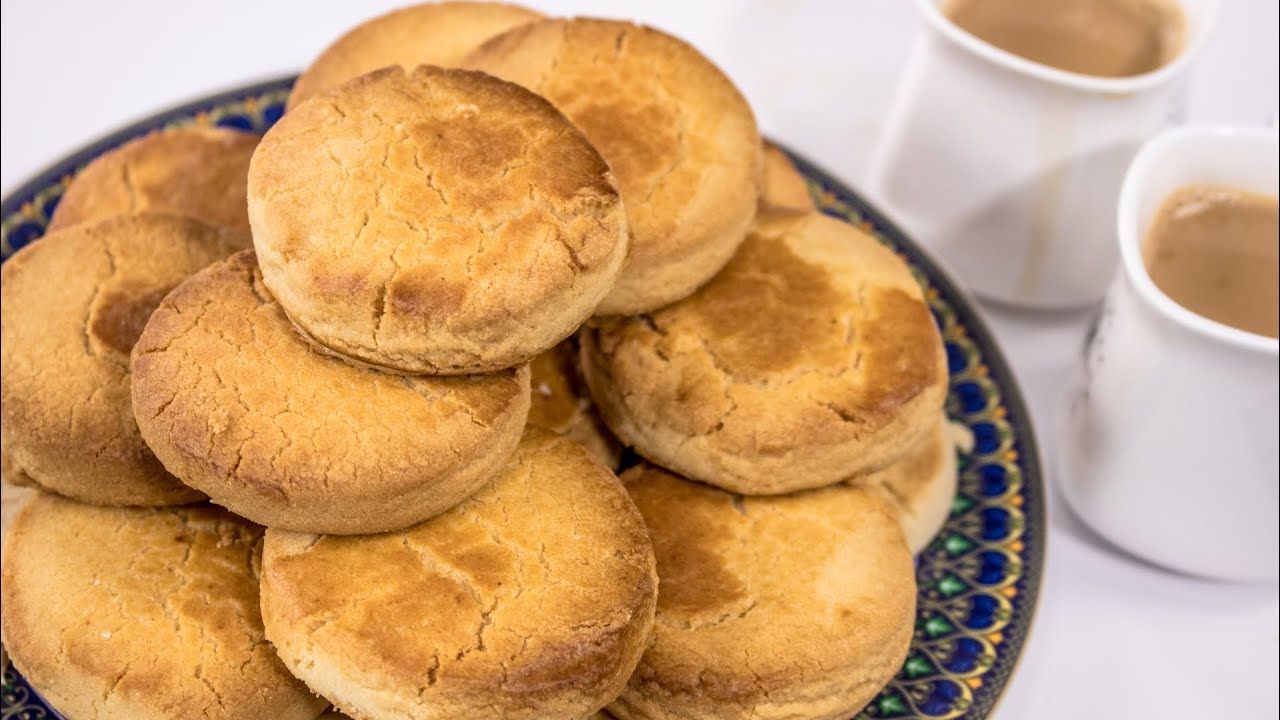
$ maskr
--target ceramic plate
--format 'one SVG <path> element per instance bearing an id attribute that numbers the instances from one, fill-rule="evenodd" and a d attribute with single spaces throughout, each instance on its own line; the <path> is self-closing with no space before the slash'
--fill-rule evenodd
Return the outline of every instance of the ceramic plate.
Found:
<path id="1" fill-rule="evenodd" d="M 1043 565 L 1045 535 L 1044 486 L 1029 417 L 1017 385 L 991 335 L 974 310 L 970 299 L 914 244 L 865 201 L 805 159 L 793 156 L 822 212 L 867 229 L 909 263 L 922 286 L 944 338 L 951 377 L 946 411 L 956 424 L 967 429 L 959 453 L 959 490 L 944 529 L 917 560 L 918 612 L 912 648 L 899 674 L 857 718 L 987 718 L 1009 680 L 1032 622 Z M 284 78 L 215 95 L 159 114 L 110 135 L 60 161 L 2 200 L 2 258 L 39 239 L 60 197 L 75 173 L 98 154 L 160 127 L 218 124 L 262 133 L 281 116 L 292 78 Z M 28 720 L 57 717 L 12 667 L 4 668 L 0 717 Z"/>

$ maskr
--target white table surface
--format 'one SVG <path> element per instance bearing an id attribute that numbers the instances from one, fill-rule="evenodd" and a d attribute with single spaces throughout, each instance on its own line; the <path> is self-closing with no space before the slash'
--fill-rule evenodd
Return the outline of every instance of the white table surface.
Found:
<path id="1" fill-rule="evenodd" d="M 1037 618 L 1025 654 L 995 717 L 999 720 L 1105 718 L 1269 718 L 1277 716 L 1280 689 L 1280 595 L 1276 585 L 1226 585 L 1174 575 L 1119 553 L 1080 524 L 1051 492 L 1048 560 Z M 0 184 L 6 191 L 60 156 L 130 120 L 207 93 L 299 69 L 350 24 L 400 3 L 383 0 L 362 3 L 232 0 L 206 5 L 154 0 L 11 2 L 2 3 L 0 82 Z M 737 81 L 757 111 L 763 129 L 857 187 L 918 24 L 908 0 L 741 0 L 737 2 L 528 0 L 527 4 L 553 14 L 588 14 L 639 19 L 686 37 L 716 61 Z M 1225 0 L 1217 28 L 1191 74 L 1188 122 L 1262 124 L 1274 116 L 1277 104 L 1277 3 L 1273 0 Z M 1048 478 L 1053 484 L 1057 400 L 1090 313 L 1043 314 L 983 307 L 1014 367 L 1034 415 Z"/>

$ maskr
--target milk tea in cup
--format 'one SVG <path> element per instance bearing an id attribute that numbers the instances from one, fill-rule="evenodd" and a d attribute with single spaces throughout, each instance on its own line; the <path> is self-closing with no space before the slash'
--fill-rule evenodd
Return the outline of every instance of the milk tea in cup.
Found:
<path id="1" fill-rule="evenodd" d="M 1071 72 L 1102 77 L 1127 77 L 1151 72 L 1171 61 L 1182 49 L 1185 23 L 1181 12 L 1176 6 L 1162 0 L 950 0 L 943 9 L 949 19 L 962 29 L 995 46 L 1026 59 Z"/>
<path id="2" fill-rule="evenodd" d="M 1271 338 L 1280 337 L 1280 216 L 1276 197 L 1226 187 L 1190 186 L 1176 190 L 1163 201 L 1144 239 L 1142 251 L 1145 266 L 1154 284 L 1175 302 L 1197 314 L 1226 325 Z"/>

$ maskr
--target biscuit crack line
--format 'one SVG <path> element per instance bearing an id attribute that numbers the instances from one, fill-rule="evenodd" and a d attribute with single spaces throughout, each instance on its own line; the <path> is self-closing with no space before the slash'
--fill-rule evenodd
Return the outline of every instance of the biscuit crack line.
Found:
<path id="1" fill-rule="evenodd" d="M 107 271 L 105 276 L 97 282 L 84 312 L 84 319 L 82 323 L 85 356 L 92 358 L 97 356 L 92 347 L 92 338 L 90 333 L 92 313 L 103 293 L 106 285 L 114 279 L 117 273 L 118 266 L 114 251 L 109 239 L 101 243 L 107 262 Z"/>
<path id="2" fill-rule="evenodd" d="M 226 706 L 223 698 L 216 688 L 207 678 L 203 677 L 203 664 L 198 664 L 194 670 L 193 675 L 195 679 L 199 681 L 208 689 L 219 709 L 225 712 Z"/>
<path id="3" fill-rule="evenodd" d="M 104 705 L 115 692 L 120 684 L 129 672 L 132 666 L 132 661 L 127 661 L 125 666 L 111 681 L 109 685 L 102 695 L 100 702 Z"/>
<path id="4" fill-rule="evenodd" d="M 438 557 L 427 548 L 410 543 L 408 534 L 401 537 L 404 549 L 416 554 L 425 568 L 438 573 L 460 585 L 468 592 L 480 612 L 480 620 L 475 632 L 475 645 L 458 651 L 454 659 L 459 663 L 472 652 L 485 652 L 484 633 L 492 623 L 492 616 L 500 602 L 497 592 L 487 606 L 473 579 L 443 559 Z M 435 662 L 439 663 L 437 654 Z"/>
<path id="5" fill-rule="evenodd" d="M 121 163 L 121 175 L 122 185 L 126 192 L 128 199 L 128 215 L 135 215 L 138 211 L 138 195 L 133 176 L 132 169 L 129 162 L 126 160 Z"/>

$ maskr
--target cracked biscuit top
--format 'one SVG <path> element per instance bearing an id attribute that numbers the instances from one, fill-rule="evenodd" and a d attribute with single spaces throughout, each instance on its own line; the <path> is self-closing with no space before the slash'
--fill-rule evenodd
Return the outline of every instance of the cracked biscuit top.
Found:
<path id="1" fill-rule="evenodd" d="M 354 365 L 320 351 L 299 335 L 263 285 L 252 251 L 245 251 L 194 276 L 167 296 L 144 329 L 133 353 L 133 409 L 144 438 L 168 470 L 224 507 L 263 525 L 313 532 L 366 533 L 400 529 L 442 512 L 474 493 L 503 465 L 518 441 L 530 406 L 527 366 L 487 375 L 458 377 L 403 376 Z"/>
<path id="2" fill-rule="evenodd" d="M 246 186 L 250 159 L 260 139 L 258 135 L 220 127 L 191 127 L 157 131 L 129 142 L 96 158 L 77 174 L 57 205 L 48 227 L 50 232 L 78 223 L 96 221 L 121 214 L 159 213 L 185 216 L 248 233 Z"/>
<path id="3" fill-rule="evenodd" d="M 598 309 L 599 314 L 631 314 L 651 310 L 683 298 L 712 277 L 728 260 L 742 240 L 755 211 L 761 183 L 761 143 L 752 109 L 730 80 L 693 46 L 657 30 L 625 22 L 577 18 L 545 20 L 516 27 L 480 45 L 463 64 L 523 85 L 553 102 L 598 148 L 618 178 L 632 237 L 631 256 L 615 288 Z"/>
<path id="4" fill-rule="evenodd" d="M 680 478 L 645 463 L 623 473 L 622 481 L 644 518 L 655 550 L 660 587 L 653 640 L 621 696 L 607 708 L 619 719 L 700 720 L 815 718 L 838 720 L 852 716 L 876 694 L 901 666 L 912 635 L 916 593 L 913 564 L 885 493 L 842 485 L 778 497 L 745 497 Z"/>
<path id="5" fill-rule="evenodd" d="M 884 467 L 900 458 L 934 423 L 946 397 L 947 373 L 941 339 L 918 285 L 904 262 L 868 234 L 820 213 L 764 215 L 727 267 L 692 297 L 648 315 L 600 321 L 581 332 L 583 371 L 597 405 L 616 435 L 648 459 L 697 480 L 747 494 L 774 494 L 825 485 Z"/>
<path id="6" fill-rule="evenodd" d="M 355 26 L 325 49 L 297 79 L 288 98 L 287 107 L 292 109 L 303 101 L 360 75 L 389 66 L 400 66 L 409 70 L 421 64 L 449 67 L 458 66 L 468 52 L 485 40 L 514 26 L 541 18 L 539 13 L 517 5 L 495 2 L 428 2 L 394 10 Z"/>
<path id="7" fill-rule="evenodd" d="M 41 493 L 18 514 L 6 547 L 1 584 L 3 641 L 16 667 L 64 717 L 89 720 L 111 718 L 170 720 L 175 718 L 312 720 L 326 705 L 288 672 L 265 637 L 259 605 L 259 545 L 263 529 L 210 505 L 157 509 L 96 508 Z"/>
<path id="8" fill-rule="evenodd" d="M 625 214 L 609 168 L 583 135 L 546 101 L 517 86 L 477 72 L 422 66 L 410 73 L 394 67 L 367 74 L 297 106 L 266 134 L 250 165 L 249 212 L 264 280 L 294 323 L 320 343 L 337 352 L 373 364 L 411 373 L 460 374 L 492 371 L 517 366 L 571 334 L 613 286 L 628 250 Z"/>
<path id="9" fill-rule="evenodd" d="M 51 234 L 15 253 L 3 266 L 0 287 L 0 422 L 6 480 L 17 484 L 34 485 L 89 503 L 113 505 L 167 505 L 199 501 L 204 496 L 167 473 L 144 443 L 133 417 L 130 401 L 129 352 L 147 320 L 162 298 L 187 276 L 249 244 L 247 235 L 172 215 L 119 216 L 96 223 L 83 223 Z"/>
<path id="10" fill-rule="evenodd" d="M 291 670 L 349 716 L 425 720 L 485 718 L 585 718 L 618 695 L 650 640 L 657 588 L 653 552 L 641 517 L 616 477 L 577 443 L 545 431 L 530 428 L 508 465 L 480 493 L 440 516 L 403 531 L 373 536 L 333 537 L 268 530 L 263 557 L 262 607 L 267 634 Z"/>

